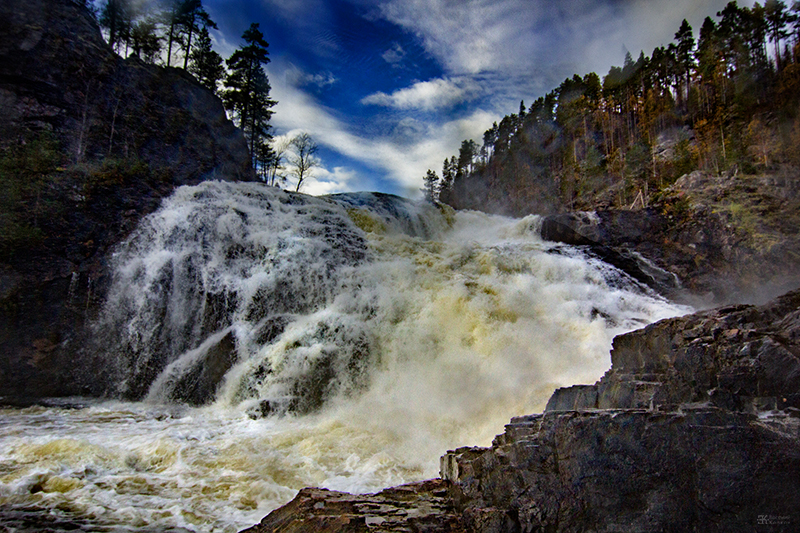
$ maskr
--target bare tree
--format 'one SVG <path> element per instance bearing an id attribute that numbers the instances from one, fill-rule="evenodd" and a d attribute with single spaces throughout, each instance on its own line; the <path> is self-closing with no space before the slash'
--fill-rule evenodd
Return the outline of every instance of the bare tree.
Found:
<path id="1" fill-rule="evenodd" d="M 300 188 L 305 180 L 312 175 L 313 169 L 320 166 L 320 161 L 315 155 L 318 150 L 318 146 L 308 133 L 302 133 L 291 140 L 290 144 L 293 148 L 294 154 L 289 157 L 289 161 L 292 166 L 291 172 L 297 179 L 296 191 L 299 192 Z"/>
<path id="2" fill-rule="evenodd" d="M 283 137 L 281 140 L 272 142 L 272 157 L 265 169 L 266 173 L 265 178 L 266 183 L 271 186 L 278 186 L 285 182 L 286 177 L 284 172 L 286 168 L 283 164 L 290 146 L 291 140 Z"/>

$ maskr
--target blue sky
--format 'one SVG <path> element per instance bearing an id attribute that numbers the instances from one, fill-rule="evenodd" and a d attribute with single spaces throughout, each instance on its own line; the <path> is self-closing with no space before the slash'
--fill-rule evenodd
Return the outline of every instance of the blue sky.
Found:
<path id="1" fill-rule="evenodd" d="M 288 136 L 307 131 L 320 146 L 321 166 L 302 190 L 310 195 L 370 189 L 412 197 L 417 195 L 427 168 L 440 172 L 444 158 L 457 153 L 462 140 L 471 138 L 482 143 L 483 132 L 506 114 L 518 111 L 520 99 L 528 103 L 556 87 L 564 78 L 595 71 L 602 77 L 612 65 L 621 65 L 626 51 L 650 55 L 654 47 L 671 42 L 683 18 L 689 19 L 697 37 L 702 20 L 722 9 L 729 0 L 204 0 L 204 5 L 220 28 L 213 35 L 217 49 L 225 58 L 241 44 L 240 35 L 253 22 L 258 22 L 269 44 L 271 62 L 266 68 L 277 104 L 272 122 L 276 136 Z"/>

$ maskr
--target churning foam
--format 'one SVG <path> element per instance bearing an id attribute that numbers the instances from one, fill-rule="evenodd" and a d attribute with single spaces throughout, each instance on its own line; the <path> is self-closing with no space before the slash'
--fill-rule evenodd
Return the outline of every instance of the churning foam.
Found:
<path id="1" fill-rule="evenodd" d="M 653 321 L 688 311 L 656 297 L 618 271 L 573 248 L 541 241 L 536 217 L 518 220 L 472 212 L 450 213 L 385 195 L 357 194 L 314 199 L 250 184 L 210 183 L 181 189 L 119 250 L 106 327 L 122 340 L 106 343 L 106 353 L 121 393 L 138 390 L 143 402 L 94 403 L 78 410 L 55 407 L 4 411 L 0 429 L 0 507 L 48 510 L 111 530 L 179 527 L 194 531 L 235 531 L 252 524 L 307 485 L 361 493 L 437 475 L 439 455 L 461 445 L 488 445 L 511 416 L 540 411 L 556 386 L 594 382 L 608 367 L 612 336 Z"/>

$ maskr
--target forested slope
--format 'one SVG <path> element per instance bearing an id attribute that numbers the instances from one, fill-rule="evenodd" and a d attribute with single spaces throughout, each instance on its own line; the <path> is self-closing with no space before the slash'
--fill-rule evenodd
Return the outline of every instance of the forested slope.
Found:
<path id="1" fill-rule="evenodd" d="M 672 42 L 636 59 L 628 53 L 622 67 L 612 67 L 602 79 L 596 72 L 570 78 L 526 108 L 523 100 L 517 113 L 508 115 L 485 132 L 481 145 L 473 140 L 464 140 L 458 155 L 446 159 L 441 173 L 429 187 L 432 196 L 455 207 L 518 215 L 609 208 L 643 207 L 658 202 L 665 190 L 682 176 L 698 169 L 714 175 L 795 173 L 800 164 L 800 54 L 798 43 L 800 3 L 788 8 L 783 2 L 770 0 L 763 6 L 741 7 L 732 1 L 714 17 L 706 17 L 698 35 L 684 19 Z"/>

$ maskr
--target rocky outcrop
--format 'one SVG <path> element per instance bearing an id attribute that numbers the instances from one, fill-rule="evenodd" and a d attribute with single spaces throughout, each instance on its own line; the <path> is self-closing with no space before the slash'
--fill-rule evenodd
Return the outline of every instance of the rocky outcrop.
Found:
<path id="1" fill-rule="evenodd" d="M 686 299 L 699 306 L 720 305 L 736 302 L 761 303 L 800 285 L 800 238 L 796 232 L 800 224 L 798 192 L 800 188 L 800 178 L 788 168 L 771 175 L 755 176 L 736 175 L 717 177 L 697 171 L 680 179 L 653 206 L 635 210 L 602 210 L 591 213 L 566 213 L 545 217 L 542 224 L 542 237 L 548 240 L 586 246 L 601 258 L 629 273 L 635 278 L 669 297 Z M 678 285 L 659 272 L 674 273 Z"/>
<path id="2" fill-rule="evenodd" d="M 23 402 L 43 396 L 98 393 L 90 370 L 75 361 L 76 348 L 86 345 L 87 324 L 106 292 L 106 261 L 114 245 L 121 240 L 177 186 L 209 179 L 240 180 L 251 178 L 250 160 L 243 135 L 227 119 L 220 100 L 183 70 L 144 64 L 136 59 L 122 59 L 104 42 L 97 24 L 81 0 L 7 0 L 0 3 L 0 179 L 4 194 L 0 198 L 0 401 Z"/>
<path id="3" fill-rule="evenodd" d="M 441 457 L 441 475 L 448 486 L 442 514 L 465 531 L 486 533 L 533 532 L 796 531 L 798 522 L 797 505 L 800 500 L 800 290 L 761 306 L 739 305 L 666 320 L 614 339 L 611 368 L 598 383 L 556 390 L 544 413 L 514 418 L 488 448 L 460 448 Z M 380 529 L 348 529 L 334 510 L 322 514 L 299 510 L 327 508 L 327 492 L 302 491 L 291 504 L 270 514 L 255 531 L 311 531 L 316 523 L 323 531 L 385 531 Z M 347 508 L 347 523 L 366 523 L 367 512 L 356 506 Z M 436 525 L 426 531 L 453 531 L 449 525 Z M 349 498 L 337 493 L 331 496 L 333 503 Z M 386 531 L 417 531 L 411 527 Z"/>
<path id="4" fill-rule="evenodd" d="M 379 533 L 387 532 L 444 533 L 465 533 L 469 531 L 462 527 L 448 494 L 447 484 L 441 480 L 432 480 L 388 489 L 375 494 L 356 495 L 314 488 L 307 488 L 300 491 L 293 501 L 268 515 L 260 524 L 246 530 L 247 533 Z"/>

